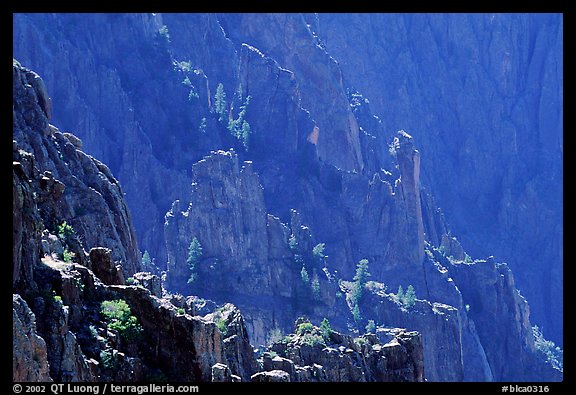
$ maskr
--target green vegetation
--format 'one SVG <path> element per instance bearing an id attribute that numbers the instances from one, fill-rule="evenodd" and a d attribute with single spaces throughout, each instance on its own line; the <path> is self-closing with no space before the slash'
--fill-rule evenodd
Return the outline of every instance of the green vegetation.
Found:
<path id="1" fill-rule="evenodd" d="M 158 34 L 164 39 L 168 42 L 170 42 L 170 35 L 168 29 L 169 28 L 165 25 L 164 25 L 158 30 Z"/>
<path id="2" fill-rule="evenodd" d="M 62 304 L 63 303 L 62 301 L 62 297 L 58 295 L 55 295 L 53 296 L 54 302 Z"/>
<path id="3" fill-rule="evenodd" d="M 358 262 L 355 275 L 353 279 L 355 282 L 353 286 L 351 299 L 353 304 L 357 305 L 362 297 L 364 288 L 367 282 L 368 277 L 372 275 L 368 271 L 368 266 L 369 262 L 367 259 L 363 259 Z"/>
<path id="4" fill-rule="evenodd" d="M 331 334 L 334 332 L 327 318 L 324 318 L 319 328 L 322 336 L 326 342 L 330 339 Z"/>
<path id="5" fill-rule="evenodd" d="M 535 346 L 537 350 L 543 354 L 547 361 L 549 363 L 554 367 L 562 371 L 563 371 L 563 351 L 560 347 L 556 346 L 554 342 L 549 340 L 545 339 L 539 327 L 535 325 L 532 328 L 535 341 Z"/>
<path id="6" fill-rule="evenodd" d="M 303 265 L 300 273 L 302 281 L 306 284 L 308 284 L 310 283 L 310 279 L 307 271 L 305 267 Z"/>
<path id="7" fill-rule="evenodd" d="M 98 339 L 99 336 L 96 327 L 93 325 L 89 325 L 89 332 L 92 338 L 94 339 Z"/>
<path id="8" fill-rule="evenodd" d="M 291 251 L 295 252 L 298 246 L 298 243 L 296 238 L 294 234 L 292 234 L 289 239 L 289 247 Z"/>
<path id="9" fill-rule="evenodd" d="M 184 308 L 178 308 L 177 310 L 177 314 L 180 315 L 184 315 L 185 313 L 185 312 Z"/>
<path id="10" fill-rule="evenodd" d="M 205 117 L 203 117 L 200 122 L 199 129 L 200 132 L 204 134 L 206 133 L 207 121 Z"/>
<path id="11" fill-rule="evenodd" d="M 314 275 L 314 277 L 311 283 L 311 286 L 314 297 L 317 299 L 320 297 L 320 286 L 319 279 L 317 275 Z"/>
<path id="12" fill-rule="evenodd" d="M 367 342 L 366 338 L 362 337 L 358 337 L 354 339 L 354 342 L 360 346 L 361 348 L 364 344 L 368 343 Z"/>
<path id="13" fill-rule="evenodd" d="M 68 248 L 65 248 L 62 254 L 62 260 L 67 263 L 71 263 L 73 258 L 75 254 L 67 249 Z"/>
<path id="14" fill-rule="evenodd" d="M 309 333 L 313 331 L 314 327 L 311 322 L 305 322 L 298 325 L 296 332 L 297 335 L 302 335 L 305 333 Z"/>
<path id="15" fill-rule="evenodd" d="M 188 252 L 187 263 L 189 267 L 191 273 L 189 278 L 187 282 L 190 284 L 196 280 L 197 276 L 197 271 L 198 267 L 197 267 L 199 263 L 203 253 L 201 244 L 197 238 L 193 237 L 189 246 Z"/>
<path id="16" fill-rule="evenodd" d="M 99 356 L 100 354 L 100 359 L 102 366 L 106 369 L 115 370 L 117 365 L 116 356 L 113 352 L 112 350 L 101 350 Z"/>
<path id="17" fill-rule="evenodd" d="M 317 334 L 313 333 L 306 333 L 302 338 L 302 342 L 307 345 L 311 347 L 320 346 L 325 346 L 325 341 L 323 337 Z"/>
<path id="18" fill-rule="evenodd" d="M 189 92 L 188 99 L 189 101 L 193 101 L 195 99 L 199 99 L 199 95 L 197 91 L 196 91 L 194 86 L 192 86 Z"/>
<path id="19" fill-rule="evenodd" d="M 226 94 L 222 83 L 219 83 L 214 97 L 215 112 L 219 115 L 218 122 L 223 122 L 227 117 L 227 107 Z"/>
<path id="20" fill-rule="evenodd" d="M 225 338 L 226 337 L 228 330 L 227 323 L 226 325 L 226 320 L 222 317 L 218 317 L 215 319 L 215 323 L 218 329 L 222 334 Z"/>
<path id="21" fill-rule="evenodd" d="M 65 242 L 67 242 L 73 238 L 76 237 L 76 233 L 72 226 L 68 224 L 65 220 L 62 224 L 58 225 L 58 238 Z"/>
<path id="22" fill-rule="evenodd" d="M 399 285 L 398 290 L 396 294 L 397 299 L 402 303 L 402 302 L 404 299 L 404 293 L 402 285 Z"/>
<path id="23" fill-rule="evenodd" d="M 325 254 L 324 256 L 325 243 L 320 243 L 313 247 L 312 253 L 317 262 L 323 263 L 326 256 Z"/>
<path id="24" fill-rule="evenodd" d="M 360 322 L 362 319 L 358 304 L 356 304 L 353 309 L 352 312 L 353 318 L 356 323 L 360 323 Z"/>
<path id="25" fill-rule="evenodd" d="M 74 258 L 75 254 L 68 249 L 71 242 L 77 239 L 77 235 L 75 231 L 71 225 L 70 226 L 65 220 L 62 224 L 58 225 L 57 230 L 57 236 L 65 248 L 61 256 L 62 260 L 67 263 L 71 263 L 73 258 Z"/>
<path id="26" fill-rule="evenodd" d="M 410 308 L 414 306 L 415 304 L 416 297 L 414 288 L 412 285 L 408 285 L 408 287 L 405 296 L 405 301 L 404 303 L 405 307 Z"/>
<path id="27" fill-rule="evenodd" d="M 142 264 L 144 267 L 148 267 L 152 264 L 152 260 L 147 250 L 145 250 L 142 256 Z"/>
<path id="28" fill-rule="evenodd" d="M 136 281 L 133 277 L 128 277 L 130 278 L 127 278 L 125 282 L 126 282 L 126 285 L 133 285 L 137 282 Z"/>
<path id="29" fill-rule="evenodd" d="M 396 297 L 399 302 L 406 308 L 411 308 L 415 305 L 416 297 L 415 291 L 413 286 L 408 284 L 408 288 L 404 294 L 403 289 L 401 285 L 400 285 L 397 292 Z"/>
<path id="30" fill-rule="evenodd" d="M 241 141 L 247 150 L 249 146 L 249 141 L 251 133 L 251 129 L 249 123 L 245 119 L 246 112 L 252 96 L 246 96 L 244 103 L 240 107 L 240 111 L 236 119 L 231 118 L 229 119 L 228 128 L 231 134 Z"/>
<path id="31" fill-rule="evenodd" d="M 140 337 L 143 331 L 142 327 L 138 322 L 137 318 L 131 314 L 130 308 L 126 302 L 120 298 L 116 300 L 109 300 L 101 302 L 101 313 L 107 322 L 107 325 L 109 329 L 117 331 L 122 339 L 129 341 L 136 340 Z"/>
<path id="32" fill-rule="evenodd" d="M 376 328 L 375 321 L 373 320 L 369 320 L 367 325 L 366 326 L 366 333 L 374 333 L 376 332 Z"/>

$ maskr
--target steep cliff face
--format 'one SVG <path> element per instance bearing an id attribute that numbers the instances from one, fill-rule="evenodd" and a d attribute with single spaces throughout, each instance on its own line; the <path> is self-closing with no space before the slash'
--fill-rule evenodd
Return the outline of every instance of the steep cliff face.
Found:
<path id="1" fill-rule="evenodd" d="M 78 139 L 70 134 L 61 132 L 49 123 L 48 98 L 43 82 L 37 74 L 20 66 L 16 61 L 13 68 L 13 165 L 14 233 L 14 256 L 20 269 L 15 271 L 13 283 L 16 287 L 20 280 L 19 271 L 31 268 L 40 255 L 40 233 L 44 228 L 52 233 L 67 232 L 76 236 L 66 238 L 68 246 L 81 262 L 86 260 L 85 253 L 78 244 L 78 240 L 82 240 L 86 249 L 96 246 L 106 246 L 113 251 L 112 257 L 128 275 L 140 270 L 140 258 L 129 212 L 123 197 L 123 191 L 107 166 L 80 150 Z M 23 287 L 30 278 L 28 273 L 22 273 Z M 73 228 L 68 231 L 62 227 L 64 222 Z M 30 200 L 30 191 L 36 192 L 36 197 Z"/>
<path id="2" fill-rule="evenodd" d="M 316 31 L 331 55 L 338 59 L 346 84 L 360 91 L 370 102 L 371 107 L 388 130 L 408 129 L 419 142 L 424 166 L 422 174 L 423 182 L 443 209 L 452 229 L 471 255 L 481 257 L 492 255 L 510 264 L 518 280 L 518 285 L 531 303 L 534 318 L 545 327 L 545 334 L 562 344 L 562 170 L 563 154 L 562 131 L 563 68 L 562 64 L 563 16 L 558 14 L 318 14 Z"/>
<path id="3" fill-rule="evenodd" d="M 383 325 L 422 330 L 425 377 L 431 380 L 503 380 L 557 378 L 553 373 L 536 375 L 544 361 L 536 362 L 527 311 L 509 279 L 504 286 L 474 280 L 482 265 L 463 272 L 450 262 L 468 260 L 466 251 L 453 237 L 437 202 L 445 206 L 447 185 L 458 184 L 449 169 L 464 137 L 432 138 L 437 129 L 431 122 L 436 112 L 418 113 L 423 123 L 405 123 L 392 130 L 389 118 L 376 116 L 383 108 L 370 97 L 375 92 L 353 84 L 322 38 L 322 15 L 177 15 L 15 15 L 15 53 L 40 69 L 48 66 L 54 111 L 46 94 L 36 94 L 44 115 L 52 112 L 59 125 L 78 131 L 85 148 L 100 152 L 124 186 L 142 248 L 149 250 L 159 266 L 167 269 L 166 285 L 171 291 L 213 299 L 218 303 L 234 302 L 242 311 L 247 336 L 240 331 L 237 340 L 250 336 L 254 345 L 267 343 L 274 332 L 288 333 L 296 317 L 305 314 L 318 323 L 326 316 L 338 331 L 362 333 L 369 318 Z M 19 181 L 30 179 L 32 159 L 21 153 L 15 156 L 13 197 L 20 210 L 15 211 L 15 248 L 25 260 L 30 251 L 60 251 L 55 226 L 42 238 L 26 239 L 22 234 L 43 231 L 33 217 L 35 185 Z M 373 280 L 394 289 L 412 284 L 422 302 L 421 314 L 414 314 L 392 302 L 385 292 L 366 297 L 364 321 L 354 319 L 354 306 L 341 282 L 354 279 L 356 262 L 367 258 Z M 245 380 L 254 376 L 251 358 L 230 362 L 230 350 L 247 350 L 246 342 L 232 341 L 224 347 L 213 333 L 211 342 L 196 339 L 211 350 L 206 360 L 189 359 L 195 371 L 185 379 Z M 78 263 L 89 267 L 97 260 L 102 263 L 93 272 L 109 286 L 122 283 L 114 263 L 123 257 L 97 259 L 77 253 Z M 40 181 L 52 201 L 70 189 L 64 175 L 49 170 Z M 77 149 L 82 141 L 48 127 L 67 159 L 75 154 L 82 163 L 91 163 Z M 491 345 L 490 336 L 506 337 L 499 344 L 523 361 L 524 372 L 504 366 L 509 356 Z M 471 299 L 476 286 L 494 299 L 489 310 L 474 313 Z M 284 361 L 255 380 L 287 380 L 302 377 L 277 372 Z M 165 325 L 183 334 L 182 325 L 204 333 L 213 329 L 178 319 Z M 33 281 L 35 271 L 15 260 L 22 286 Z M 156 296 L 162 294 L 149 274 L 134 275 L 134 282 L 151 288 Z M 191 344 L 158 340 L 167 354 Z M 482 180 L 484 205 L 496 186 Z M 172 313 L 133 309 L 171 321 Z M 52 204 L 44 204 L 45 219 L 59 213 Z M 486 166 L 462 159 L 478 175 Z M 27 117 L 45 130 L 48 123 L 30 113 Z M 114 294 L 130 299 L 133 291 L 114 288 Z M 454 195 L 463 202 L 471 202 L 464 188 Z M 445 248 L 454 259 L 441 258 L 435 247 Z M 97 82 L 85 88 L 84 75 L 94 75 Z M 155 368 L 153 364 L 128 359 L 126 363 Z M 64 219 L 80 228 L 71 216 L 58 216 L 57 226 Z M 429 152 L 437 153 L 432 160 L 435 174 L 427 166 Z M 486 229 L 503 225 L 485 218 Z M 129 277 L 142 268 L 123 267 Z M 171 301 L 194 316 L 186 304 L 178 305 L 176 296 Z M 89 247 L 109 246 L 98 238 Z M 105 166 L 94 165 L 111 181 Z M 42 93 L 39 80 L 28 83 Z M 142 300 L 136 304 L 156 306 L 154 301 Z M 64 111 L 76 103 L 82 111 Z M 437 349 L 446 349 L 449 357 L 437 355 Z M 120 244 L 134 238 L 119 235 Z M 472 211 L 467 207 L 448 218 Z M 398 111 L 412 121 L 412 113 Z M 485 147 L 477 151 L 488 158 Z M 142 324 L 152 333 L 152 323 Z M 72 250 L 75 237 L 66 246 Z M 111 254 L 119 253 L 112 244 Z"/>
<path id="4" fill-rule="evenodd" d="M 13 220 L 14 247 L 13 266 L 13 381 L 88 381 L 178 381 L 182 382 L 215 381 L 275 381 L 277 377 L 289 377 L 289 373 L 280 371 L 271 375 L 256 358 L 242 314 L 234 305 L 227 303 L 219 307 L 212 302 L 165 293 L 158 277 L 148 272 L 135 272 L 142 269 L 130 220 L 119 184 L 105 165 L 80 151 L 81 140 L 71 134 L 62 134 L 48 122 L 50 103 L 43 82 L 38 75 L 14 61 Z M 219 240 L 214 233 L 195 233 L 206 242 L 206 253 L 214 254 L 230 246 L 225 252 L 252 263 L 257 272 L 263 267 L 257 260 L 279 259 L 279 250 L 287 249 L 287 228 L 276 218 L 265 214 L 261 187 L 248 162 L 239 171 L 237 157 L 231 153 L 221 152 L 194 167 L 193 207 L 200 211 L 188 213 L 199 219 L 208 218 L 203 210 L 215 205 L 229 215 L 220 217 L 223 226 L 227 217 L 238 220 L 234 225 L 244 223 L 248 231 L 236 240 L 237 232 L 223 233 Z M 395 342 L 383 346 L 375 339 L 367 350 L 356 350 L 358 359 L 366 358 L 371 365 L 363 367 L 370 378 L 394 381 L 422 381 L 422 350 L 417 333 L 396 335 Z M 306 361 L 322 372 L 324 379 L 336 380 L 342 364 L 318 355 Z M 270 237 L 270 255 L 260 256 L 254 237 L 270 230 L 274 235 Z M 66 216 L 82 202 L 91 203 L 90 210 L 102 215 Z M 169 271 L 171 286 L 178 287 L 179 266 L 172 266 Z M 311 381 L 310 366 L 301 367 L 300 381 Z M 275 321 L 265 314 L 253 309 L 264 326 Z M 196 273 L 202 282 L 220 274 L 209 271 Z M 92 239 L 85 233 L 87 229 L 101 233 Z M 228 296 L 224 289 L 215 288 L 217 296 Z M 365 381 L 363 375 L 345 378 L 355 381 Z M 216 224 L 204 224 L 208 232 L 214 231 Z M 256 286 L 266 290 L 266 285 L 259 282 Z M 256 292 L 252 286 L 245 292 Z"/>
<path id="5" fill-rule="evenodd" d="M 209 380 L 213 363 L 226 361 L 222 339 L 214 322 L 196 317 L 177 316 L 176 307 L 166 301 L 163 305 L 145 289 L 112 284 L 123 283 L 123 271 L 128 277 L 141 269 L 139 254 L 130 219 L 120 186 L 105 165 L 79 150 L 79 140 L 70 134 L 63 134 L 48 123 L 49 101 L 43 82 L 38 75 L 14 61 L 13 70 L 13 138 L 13 229 L 14 235 L 13 322 L 13 378 L 19 381 L 60 381 L 143 380 L 159 371 L 175 380 Z M 99 310 L 103 301 L 126 300 L 136 320 L 141 323 L 143 337 L 129 338 L 121 327 L 109 326 Z M 163 333 L 166 328 L 182 333 L 178 336 L 168 336 L 154 343 L 150 335 Z M 192 344 L 184 345 L 177 343 L 183 339 Z M 149 350 L 166 355 L 165 359 Z M 244 359 L 254 356 L 249 352 Z M 93 274 L 98 272 L 102 280 Z"/>
<path id="6" fill-rule="evenodd" d="M 298 214 L 293 215 L 292 231 L 276 217 L 266 213 L 262 187 L 250 161 L 240 166 L 237 154 L 232 151 L 217 151 L 194 164 L 192 171 L 192 193 L 186 201 L 176 201 L 166 216 L 166 240 L 168 255 L 167 288 L 187 295 L 194 294 L 223 303 L 230 300 L 242 309 L 254 344 L 265 344 L 272 330 L 277 329 L 288 331 L 299 314 L 305 313 L 320 320 L 324 317 L 333 318 L 344 323 L 341 312 L 347 310 L 342 300 L 338 301 L 335 296 L 338 285 L 318 261 L 296 260 L 289 243 L 290 236 L 301 244 L 298 249 L 308 256 L 312 256 L 311 236 L 303 225 L 298 225 Z M 193 240 L 197 242 L 195 250 L 201 249 L 201 255 L 196 259 L 190 257 Z M 303 267 L 310 272 L 308 283 L 302 280 L 301 271 Z M 318 291 L 314 296 L 309 281 L 318 281 Z M 307 303 L 308 298 L 314 298 L 315 304 Z"/>

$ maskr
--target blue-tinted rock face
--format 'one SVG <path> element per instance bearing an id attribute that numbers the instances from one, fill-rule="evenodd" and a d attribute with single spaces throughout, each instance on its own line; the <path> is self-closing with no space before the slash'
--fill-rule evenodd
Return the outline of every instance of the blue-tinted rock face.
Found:
<path id="1" fill-rule="evenodd" d="M 492 255 L 509 263 L 517 278 L 517 285 L 530 302 L 534 319 L 544 324 L 546 335 L 562 343 L 562 256 L 563 66 L 563 20 L 561 14 L 320 14 L 317 30 L 329 53 L 338 60 L 346 84 L 360 91 L 370 102 L 371 108 L 380 118 L 386 130 L 407 129 L 416 139 L 422 158 L 422 180 L 444 211 L 451 228 L 472 256 L 480 258 Z"/>
<path id="2" fill-rule="evenodd" d="M 380 324 L 403 326 L 423 332 L 425 375 L 429 380 L 538 380 L 559 378 L 535 356 L 530 324 L 540 324 L 546 336 L 561 342 L 562 294 L 562 18 L 556 15 L 171 14 L 27 15 L 14 15 L 14 57 L 42 74 L 52 98 L 44 106 L 60 130 L 71 130 L 82 139 L 84 149 L 105 161 L 122 184 L 142 250 L 148 250 L 160 268 L 168 269 L 167 288 L 240 306 L 250 335 L 259 345 L 275 329 L 288 333 L 295 317 L 305 313 L 318 322 L 326 316 L 338 331 L 366 327 L 353 321 L 348 293 L 337 280 L 352 280 L 357 262 L 365 257 L 370 263 L 371 279 L 381 284 L 374 301 L 388 301 L 382 309 L 367 304 L 361 313 Z M 391 291 L 411 283 L 426 306 L 445 305 L 452 318 L 447 338 L 433 308 L 419 320 L 399 308 L 382 283 Z M 466 252 L 476 259 L 494 255 L 497 262 L 508 261 L 518 280 L 505 270 L 506 280 L 478 278 L 484 268 L 498 278 L 497 265 L 454 266 L 466 258 Z M 197 271 L 207 281 L 189 285 L 188 249 L 194 235 L 203 243 L 206 265 Z M 309 283 L 319 278 L 316 292 L 302 278 L 302 261 L 318 243 L 325 243 L 324 259 L 308 266 Z M 451 335 L 457 340 L 441 358 L 435 355 Z M 481 312 L 475 308 L 479 291 L 490 301 Z M 532 307 L 533 316 L 514 287 L 518 286 Z M 450 260 L 437 254 L 440 243 Z"/>

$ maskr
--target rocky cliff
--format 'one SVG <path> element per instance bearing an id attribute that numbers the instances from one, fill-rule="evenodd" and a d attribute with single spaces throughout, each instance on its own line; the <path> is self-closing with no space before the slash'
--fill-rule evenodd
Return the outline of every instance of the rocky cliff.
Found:
<path id="1" fill-rule="evenodd" d="M 50 77 L 46 82 L 53 95 L 54 111 L 46 98 L 43 105 L 66 130 L 76 130 L 86 150 L 103 158 L 123 184 L 141 248 L 149 251 L 159 269 L 165 269 L 167 290 L 213 299 L 220 304 L 232 302 L 242 310 L 248 335 L 255 344 L 267 344 L 273 334 L 291 332 L 294 320 L 303 313 L 316 323 L 327 317 L 338 332 L 359 335 L 371 320 L 380 325 L 421 330 L 425 375 L 428 380 L 483 380 L 558 379 L 557 371 L 549 371 L 531 337 L 531 324 L 544 322 L 540 313 L 531 323 L 525 299 L 518 297 L 514 283 L 501 264 L 458 266 L 452 262 L 474 263 L 467 252 L 484 257 L 494 252 L 482 244 L 495 229 L 512 235 L 511 224 L 523 216 L 506 209 L 508 222 L 486 216 L 474 223 L 475 241 L 483 248 L 469 247 L 470 238 L 464 233 L 463 247 L 452 235 L 468 232 L 463 213 L 482 212 L 491 196 L 517 182 L 515 170 L 506 179 L 494 174 L 506 147 L 480 165 L 476 157 L 490 158 L 485 148 L 505 144 L 496 136 L 467 139 L 467 133 L 445 133 L 443 141 L 438 135 L 445 108 L 466 109 L 451 102 L 439 110 L 429 106 L 415 115 L 400 106 L 428 85 L 413 84 L 414 93 L 398 88 L 402 100 L 379 101 L 387 85 L 360 86 L 351 70 L 364 67 L 331 47 L 352 48 L 363 39 L 357 33 L 343 37 L 328 26 L 339 23 L 337 16 L 289 14 L 133 14 L 99 15 L 15 14 L 14 53 Z M 386 46 L 387 40 L 373 39 L 378 34 L 368 30 L 359 48 L 369 47 L 377 56 L 364 62 L 374 69 L 382 70 L 376 59 L 392 59 L 410 45 Z M 355 265 L 366 258 L 373 283 L 359 300 L 354 294 Z M 401 303 L 390 303 L 392 290 L 411 285 L 422 302 L 415 305 L 416 314 Z M 112 258 L 104 259 L 106 268 L 95 274 L 111 284 L 121 283 L 115 264 L 123 259 L 111 245 Z M 210 374 L 218 378 L 249 377 L 218 365 Z M 450 41 L 432 18 L 430 33 L 441 46 Z M 479 288 L 491 299 L 484 310 L 474 311 Z M 481 174 L 491 174 L 472 195 L 467 193 L 470 182 Z M 259 375 L 263 380 L 299 378 L 289 373 Z M 150 274 L 133 275 L 134 283 L 153 285 Z M 58 250 L 55 227 L 44 244 Z M 363 15 L 340 16 L 344 22 L 361 23 Z M 405 17 L 394 20 L 419 27 L 420 19 Z M 34 206 L 32 197 L 22 194 L 20 206 Z M 506 366 L 512 355 L 522 361 L 517 369 Z M 562 279 L 556 265 L 550 272 L 555 283 Z M 123 266 L 128 277 L 142 268 Z M 81 84 L 86 75 L 94 76 L 95 84 Z M 24 264 L 22 279 L 34 274 Z M 371 26 L 394 26 L 376 19 Z M 505 339 L 493 348 L 490 337 Z M 481 211 L 469 196 L 479 196 Z M 458 165 L 451 159 L 467 152 Z M 68 134 L 71 145 L 81 142 Z M 493 282 L 499 272 L 506 280 Z M 438 356 L 437 349 L 447 349 L 446 355 Z M 451 172 L 451 166 L 470 171 Z M 226 365 L 216 356 L 210 362 Z M 494 120 L 506 112 L 495 110 Z M 455 44 L 441 50 L 457 51 Z M 89 247 L 107 244 L 96 240 Z M 485 270 L 493 273 L 481 281 Z M 409 51 L 415 59 L 420 50 Z M 386 109 L 396 109 L 392 118 Z M 414 67 L 404 71 L 413 76 Z M 376 50 L 383 46 L 392 53 Z"/>
<path id="2" fill-rule="evenodd" d="M 444 211 L 451 228 L 473 257 L 493 256 L 508 263 L 514 271 L 518 286 L 530 302 L 534 319 L 545 327 L 546 335 L 562 344 L 562 244 L 563 82 L 563 14 L 318 14 L 314 28 L 329 53 L 338 60 L 344 79 L 351 88 L 360 91 L 387 130 L 408 129 L 418 142 L 425 166 L 422 172 L 423 181 Z"/>
<path id="3" fill-rule="evenodd" d="M 120 185 L 105 165 L 80 150 L 82 142 L 72 134 L 59 132 L 49 121 L 50 100 L 41 77 L 13 61 L 13 238 L 13 381 L 89 381 L 155 382 L 170 381 L 190 382 L 207 381 L 276 381 L 277 377 L 290 378 L 287 367 L 279 366 L 271 375 L 266 363 L 256 358 L 242 314 L 230 303 L 219 306 L 205 300 L 166 293 L 159 278 L 152 273 L 144 272 L 129 215 Z M 339 376 L 340 361 L 322 358 L 323 352 L 306 360 L 322 375 L 310 375 L 310 366 L 303 367 L 297 381 L 363 381 L 367 379 L 393 381 L 422 381 L 422 349 L 417 333 L 399 333 L 383 342 L 375 338 L 367 349 L 354 348 L 355 358 L 370 361 L 353 376 Z M 240 181 L 233 177 L 240 175 L 236 161 L 227 161 L 233 155 L 225 155 L 220 174 L 231 164 L 236 166 L 231 178 L 239 183 L 219 186 L 245 193 L 258 191 L 258 177 L 251 172 L 247 163 Z M 276 218 L 247 210 L 242 219 L 249 226 L 250 217 L 258 223 L 282 229 Z M 221 191 L 208 200 L 214 204 L 228 204 L 237 211 L 239 202 L 222 200 L 227 195 Z M 214 246 L 206 243 L 207 252 L 223 247 L 212 233 Z M 294 361 L 284 359 L 291 367 Z M 357 369 L 354 364 L 346 369 Z"/>

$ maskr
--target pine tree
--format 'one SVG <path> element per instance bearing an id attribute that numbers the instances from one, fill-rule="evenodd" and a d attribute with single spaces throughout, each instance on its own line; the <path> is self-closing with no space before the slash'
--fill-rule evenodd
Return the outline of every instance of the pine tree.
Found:
<path id="1" fill-rule="evenodd" d="M 405 297 L 404 296 L 405 301 L 404 305 L 408 308 L 414 307 L 416 298 L 414 287 L 411 285 L 409 285 L 406 292 Z"/>
<path id="2" fill-rule="evenodd" d="M 402 302 L 400 303 L 404 304 L 404 294 L 402 285 L 401 284 L 398 288 L 398 290 L 396 296 L 399 302 Z"/>
<path id="3" fill-rule="evenodd" d="M 319 328 L 322 335 L 325 341 L 329 341 L 328 340 L 333 331 L 329 322 L 327 318 L 324 318 L 321 323 Z"/>
<path id="4" fill-rule="evenodd" d="M 152 260 L 147 250 L 145 250 L 142 256 L 142 264 L 144 268 L 148 268 L 152 264 Z"/>
<path id="5" fill-rule="evenodd" d="M 353 279 L 363 286 L 367 283 L 367 278 L 371 276 L 371 275 L 368 271 L 368 266 L 369 262 L 367 259 L 363 259 L 358 262 L 357 266 L 356 273 Z"/>
<path id="6" fill-rule="evenodd" d="M 367 278 L 372 275 L 368 271 L 368 265 L 369 261 L 367 259 L 363 259 L 358 262 L 355 276 L 354 277 L 355 282 L 353 286 L 352 295 L 352 302 L 357 305 L 361 298 L 363 293 L 363 290 L 367 282 Z"/>
<path id="7" fill-rule="evenodd" d="M 310 279 L 307 271 L 305 267 L 303 265 L 301 271 L 301 275 L 302 281 L 306 284 L 308 284 L 310 281 Z"/>
<path id="8" fill-rule="evenodd" d="M 352 312 L 353 317 L 355 322 L 358 323 L 360 322 L 362 318 L 360 312 L 358 304 L 356 304 L 353 309 Z"/>
<path id="9" fill-rule="evenodd" d="M 320 285 L 319 280 L 317 275 L 314 275 L 314 277 L 312 281 L 311 286 L 313 293 L 314 297 L 319 298 L 320 296 Z"/>
<path id="10" fill-rule="evenodd" d="M 226 117 L 227 108 L 226 95 L 224 88 L 222 83 L 219 83 L 215 95 L 215 109 L 217 114 L 219 114 L 219 122 L 223 122 Z"/>
<path id="11" fill-rule="evenodd" d="M 197 266 L 202 256 L 202 247 L 200 241 L 195 237 L 193 237 L 189 246 L 187 262 L 191 273 L 189 280 L 188 278 L 188 283 L 193 283 L 197 276 Z"/>

